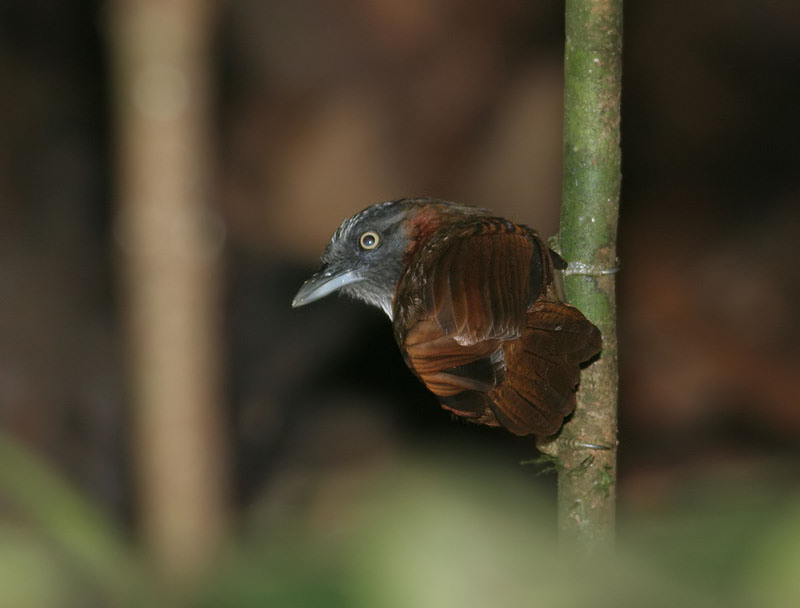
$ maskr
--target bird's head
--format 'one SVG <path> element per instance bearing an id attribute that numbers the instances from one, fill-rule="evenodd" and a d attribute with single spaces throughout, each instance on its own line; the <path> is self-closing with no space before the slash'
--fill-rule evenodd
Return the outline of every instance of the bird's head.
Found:
<path id="1" fill-rule="evenodd" d="M 430 202 L 425 199 L 402 199 L 374 205 L 344 220 L 333 235 L 322 256 L 322 267 L 304 283 L 291 303 L 293 307 L 302 306 L 326 296 L 335 291 L 340 291 L 380 308 L 392 318 L 392 304 L 397 284 L 403 272 L 407 253 L 412 244 L 416 218 L 423 207 Z"/>

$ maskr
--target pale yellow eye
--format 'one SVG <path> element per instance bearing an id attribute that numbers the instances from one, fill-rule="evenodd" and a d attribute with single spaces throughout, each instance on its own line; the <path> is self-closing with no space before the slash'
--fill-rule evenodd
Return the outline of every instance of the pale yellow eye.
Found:
<path id="1" fill-rule="evenodd" d="M 360 236 L 359 243 L 361 247 L 365 250 L 370 250 L 374 249 L 378 246 L 380 242 L 380 238 L 379 234 L 373 231 L 367 231 Z"/>

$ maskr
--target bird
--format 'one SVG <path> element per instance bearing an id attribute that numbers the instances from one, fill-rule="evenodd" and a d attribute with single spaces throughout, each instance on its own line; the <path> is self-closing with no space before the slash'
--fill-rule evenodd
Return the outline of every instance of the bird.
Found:
<path id="1" fill-rule="evenodd" d="M 577 308 L 564 301 L 562 272 L 568 265 L 560 255 L 546 245 L 535 231 L 479 208 L 433 198 L 405 198 L 374 204 L 344 220 L 334 233 L 321 256 L 321 268 L 303 283 L 293 300 L 292 307 L 303 306 L 337 291 L 382 309 L 390 319 L 396 341 L 408 367 L 437 398 L 443 408 L 474 423 L 504 428 L 516 435 L 550 436 L 556 434 L 574 409 L 582 364 L 595 359 L 603 347 L 600 331 Z"/>

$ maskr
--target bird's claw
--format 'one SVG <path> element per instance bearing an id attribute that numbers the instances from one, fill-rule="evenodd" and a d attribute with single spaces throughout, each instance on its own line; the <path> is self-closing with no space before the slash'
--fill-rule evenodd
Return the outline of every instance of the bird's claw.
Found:
<path id="1" fill-rule="evenodd" d="M 579 440 L 569 440 L 570 447 L 577 448 L 582 448 L 586 449 L 607 451 L 613 449 L 613 446 L 606 445 L 602 444 L 598 444 L 586 442 Z"/>
<path id="2" fill-rule="evenodd" d="M 619 263 L 611 267 L 606 267 L 578 262 L 570 262 L 567 267 L 563 272 L 566 276 L 578 275 L 576 276 L 606 276 L 616 274 L 620 269 Z"/>

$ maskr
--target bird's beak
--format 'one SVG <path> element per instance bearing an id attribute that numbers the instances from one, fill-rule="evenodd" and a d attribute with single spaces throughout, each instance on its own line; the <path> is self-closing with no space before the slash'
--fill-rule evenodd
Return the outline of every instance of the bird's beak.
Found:
<path id="1" fill-rule="evenodd" d="M 339 289 L 347 285 L 361 281 L 363 277 L 355 270 L 349 270 L 338 271 L 323 267 L 304 282 L 292 301 L 292 307 L 299 307 L 322 298 Z"/>

